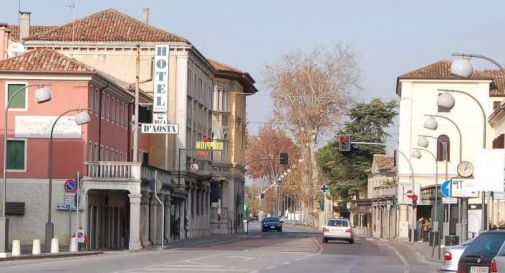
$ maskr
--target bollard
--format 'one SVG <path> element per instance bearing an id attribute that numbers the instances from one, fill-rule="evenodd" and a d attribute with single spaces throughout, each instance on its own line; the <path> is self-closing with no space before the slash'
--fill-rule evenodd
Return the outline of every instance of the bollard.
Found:
<path id="1" fill-rule="evenodd" d="M 51 251 L 49 252 L 54 253 L 59 253 L 59 246 L 58 239 L 56 238 L 52 238 L 51 243 Z"/>
<path id="2" fill-rule="evenodd" d="M 72 237 L 70 241 L 70 247 L 69 251 L 72 252 L 77 252 L 78 250 L 78 246 L 77 241 L 75 237 Z"/>
<path id="3" fill-rule="evenodd" d="M 35 255 L 39 255 L 41 254 L 41 250 L 40 241 L 39 239 L 34 239 L 33 241 L 32 254 Z"/>
<path id="4" fill-rule="evenodd" d="M 13 240 L 12 247 L 12 255 L 13 257 L 18 256 L 22 255 L 21 254 L 20 245 L 20 240 Z"/>

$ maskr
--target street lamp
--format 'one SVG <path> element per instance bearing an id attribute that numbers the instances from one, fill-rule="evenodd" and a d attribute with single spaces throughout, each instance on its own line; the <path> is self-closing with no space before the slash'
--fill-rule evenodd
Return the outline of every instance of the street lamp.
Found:
<path id="1" fill-rule="evenodd" d="M 396 150 L 408 163 L 410 170 L 410 178 L 411 182 L 412 192 L 415 193 L 414 170 L 413 172 L 412 162 L 411 164 L 411 162 L 405 154 L 400 150 Z M 411 223 L 412 221 L 411 234 L 411 238 L 414 243 L 415 237 L 414 239 L 415 231 L 415 227 L 416 217 L 414 208 L 412 205 L 412 218 Z"/>
<path id="2" fill-rule="evenodd" d="M 467 78 L 471 77 L 475 70 L 473 64 L 468 60 L 471 58 L 475 58 L 484 59 L 492 63 L 498 67 L 501 71 L 501 72 L 505 73 L 505 69 L 500 63 L 489 57 L 483 55 L 477 54 L 457 53 L 453 53 L 452 56 L 458 56 L 463 58 L 452 62 L 451 67 L 451 73 L 455 75 Z"/>
<path id="3" fill-rule="evenodd" d="M 52 223 L 52 182 L 53 156 L 53 135 L 54 129 L 57 123 L 61 117 L 68 113 L 73 112 L 78 112 L 75 116 L 75 123 L 78 125 L 82 125 L 87 123 L 90 121 L 90 117 L 87 112 L 91 108 L 78 108 L 66 111 L 58 116 L 53 123 L 51 127 L 49 142 L 48 165 L 48 178 L 49 182 L 48 205 L 48 220 L 45 227 L 45 247 L 47 252 L 49 252 L 51 248 L 51 240 L 54 236 L 54 223 Z"/>
<path id="4" fill-rule="evenodd" d="M 0 235 L 0 244 L 0 256 L 4 256 L 7 251 L 8 247 L 8 220 L 6 216 L 6 210 L 7 182 L 6 178 L 7 160 L 7 144 L 8 112 L 10 104 L 18 94 L 30 87 L 36 86 L 39 87 L 35 92 L 34 98 L 37 103 L 43 103 L 51 100 L 51 96 L 52 92 L 47 86 L 35 85 L 25 86 L 18 89 L 13 93 L 11 97 L 7 96 L 8 100 L 6 104 L 4 118 L 4 132 L 3 167 L 3 192 L 2 209 L 2 213 L 0 219 Z"/>

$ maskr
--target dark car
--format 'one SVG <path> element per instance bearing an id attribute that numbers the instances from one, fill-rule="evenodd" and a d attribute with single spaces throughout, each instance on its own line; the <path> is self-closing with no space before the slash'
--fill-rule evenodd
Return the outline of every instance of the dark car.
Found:
<path id="1" fill-rule="evenodd" d="M 490 272 L 491 263 L 505 241 L 505 231 L 489 231 L 481 234 L 467 247 L 461 256 L 458 265 L 458 273 L 486 273 Z"/>
<path id="2" fill-rule="evenodd" d="M 282 223 L 279 217 L 267 217 L 262 219 L 262 232 L 265 232 L 269 230 L 277 230 L 278 232 L 282 232 Z"/>

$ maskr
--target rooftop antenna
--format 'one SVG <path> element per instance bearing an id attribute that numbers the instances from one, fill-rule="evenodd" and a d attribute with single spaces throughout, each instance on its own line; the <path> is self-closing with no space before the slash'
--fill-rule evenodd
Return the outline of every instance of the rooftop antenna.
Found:
<path id="1" fill-rule="evenodd" d="M 75 36 L 75 5 L 74 0 L 71 0 L 70 2 L 66 7 L 70 8 L 72 12 L 72 43 L 71 48 L 70 55 L 73 59 L 74 44 Z"/>

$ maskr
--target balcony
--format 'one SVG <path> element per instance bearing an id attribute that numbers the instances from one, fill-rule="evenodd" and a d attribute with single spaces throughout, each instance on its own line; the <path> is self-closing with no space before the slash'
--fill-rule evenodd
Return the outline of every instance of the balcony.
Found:
<path id="1" fill-rule="evenodd" d="M 370 194 L 371 198 L 383 198 L 387 197 L 396 196 L 397 191 L 397 187 L 395 186 L 379 186 L 381 187 L 374 187 L 371 195 Z"/>
<path id="2" fill-rule="evenodd" d="M 141 180 L 141 163 L 133 162 L 106 161 L 93 161 L 91 162 L 85 162 L 87 169 L 87 177 L 92 179 L 99 180 L 118 180 L 122 181 L 127 180 Z"/>

